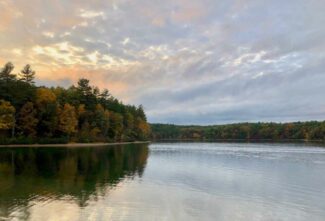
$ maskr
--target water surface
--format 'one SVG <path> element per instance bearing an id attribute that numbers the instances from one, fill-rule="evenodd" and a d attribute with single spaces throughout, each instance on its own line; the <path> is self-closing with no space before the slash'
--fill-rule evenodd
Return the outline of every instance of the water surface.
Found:
<path id="1" fill-rule="evenodd" d="M 102 147 L 62 148 L 0 148 L 0 220 L 115 220 L 149 220 L 244 220 L 325 220 L 325 149 L 315 145 L 291 144 L 187 143 L 155 143 L 150 145 L 144 144 Z"/>

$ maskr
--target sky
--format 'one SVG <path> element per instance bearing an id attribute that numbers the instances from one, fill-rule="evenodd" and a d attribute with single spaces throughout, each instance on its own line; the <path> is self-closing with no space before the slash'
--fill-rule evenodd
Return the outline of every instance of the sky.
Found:
<path id="1" fill-rule="evenodd" d="M 194 124 L 220 124 L 238 122 L 249 122 L 268 121 L 279 122 L 317 120 L 325 120 L 325 0 L 162 0 L 37 0 L 0 0 L 1 17 L 0 22 L 0 66 L 9 61 L 14 63 L 16 72 L 20 71 L 25 64 L 29 63 L 36 71 L 38 85 L 67 87 L 77 82 L 79 78 L 89 78 L 92 84 L 107 89 L 116 97 L 126 103 L 144 106 L 149 122 L 156 123 Z"/>

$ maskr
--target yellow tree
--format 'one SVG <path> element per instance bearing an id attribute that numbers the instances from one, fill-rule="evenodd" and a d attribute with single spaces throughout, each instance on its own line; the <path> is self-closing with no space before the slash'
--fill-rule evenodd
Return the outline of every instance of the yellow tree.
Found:
<path id="1" fill-rule="evenodd" d="M 102 135 L 102 136 L 106 137 L 108 132 L 109 126 L 109 111 L 105 110 L 101 104 L 97 104 L 94 113 L 93 118 L 94 118 L 93 120 L 95 124 L 95 127 L 99 128 Z"/>
<path id="2" fill-rule="evenodd" d="M 0 130 L 10 130 L 10 128 L 13 132 L 14 134 L 15 120 L 15 114 L 16 110 L 15 109 L 11 104 L 11 103 L 4 100 L 0 100 Z"/>
<path id="3" fill-rule="evenodd" d="M 123 130 L 123 116 L 121 114 L 114 112 L 110 112 L 109 115 L 110 116 L 109 118 L 110 134 L 111 138 L 112 138 L 117 141 L 120 141 L 121 139 L 122 134 Z"/>
<path id="4" fill-rule="evenodd" d="M 150 132 L 150 127 L 148 123 L 144 120 L 138 117 L 136 123 L 136 128 L 138 132 L 138 137 L 143 140 L 144 139 L 148 139 Z"/>
<path id="5" fill-rule="evenodd" d="M 66 103 L 63 108 L 60 112 L 59 115 L 58 126 L 58 130 L 70 136 L 71 134 L 76 132 L 76 128 L 78 124 L 78 119 L 77 119 L 75 107 L 71 105 Z"/>
<path id="6" fill-rule="evenodd" d="M 81 116 L 85 115 L 86 111 L 85 106 L 84 104 L 80 104 L 77 109 L 78 118 L 79 117 L 83 117 Z"/>
<path id="7" fill-rule="evenodd" d="M 20 110 L 18 116 L 18 128 L 24 135 L 32 137 L 36 136 L 37 132 L 37 128 L 36 127 L 38 123 L 38 119 L 36 117 L 36 110 L 32 102 L 27 102 L 27 103 L 23 105 L 23 106 Z"/>
<path id="8" fill-rule="evenodd" d="M 43 106 L 49 103 L 53 103 L 56 102 L 56 96 L 50 89 L 44 88 L 38 88 L 36 92 L 36 104 L 38 107 Z"/>
<path id="9" fill-rule="evenodd" d="M 50 89 L 46 88 L 38 88 L 36 92 L 36 96 L 35 103 L 37 108 L 38 114 L 39 123 L 38 128 L 40 135 L 51 136 L 53 136 L 57 128 L 58 118 L 58 108 L 56 95 Z"/>

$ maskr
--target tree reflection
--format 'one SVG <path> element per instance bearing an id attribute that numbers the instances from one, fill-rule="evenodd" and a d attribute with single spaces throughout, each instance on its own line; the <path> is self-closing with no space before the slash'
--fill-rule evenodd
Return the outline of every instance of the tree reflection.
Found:
<path id="1" fill-rule="evenodd" d="M 141 176 L 144 170 L 149 151 L 147 144 L 138 144 L 136 145 L 126 145 L 122 146 L 78 148 L 4 148 L 0 149 L 0 215 L 8 215 L 11 207 L 27 205 L 29 201 L 37 197 L 54 198 L 69 197 L 73 200 L 76 200 L 80 206 L 85 206 L 90 197 L 97 197 L 106 193 L 107 188 L 112 188 L 121 181 L 128 178 L 132 179 L 136 176 Z"/>

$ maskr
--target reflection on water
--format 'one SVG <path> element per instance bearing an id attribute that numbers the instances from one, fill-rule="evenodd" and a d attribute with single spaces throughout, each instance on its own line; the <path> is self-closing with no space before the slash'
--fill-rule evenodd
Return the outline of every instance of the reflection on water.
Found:
<path id="1" fill-rule="evenodd" d="M 288 220 L 303 221 L 307 220 L 320 221 L 325 220 L 325 148 L 313 146 L 286 144 L 186 143 L 161 143 L 148 145 L 136 145 L 94 148 L 28 148 L 0 149 L 0 220 L 65 220 L 69 221 L 80 220 L 150 221 L 155 220 L 221 220 L 257 221 Z"/>
<path id="2" fill-rule="evenodd" d="M 19 219 L 24 220 L 36 218 L 33 213 L 38 213 L 37 207 L 43 207 L 50 204 L 50 207 L 41 214 L 40 220 L 45 220 L 53 208 L 56 213 L 57 220 L 61 220 L 63 214 L 61 210 L 67 210 L 69 207 L 69 213 L 73 212 L 73 208 L 80 207 L 80 208 L 87 207 L 89 202 L 91 202 L 106 194 L 110 188 L 114 189 L 118 183 L 124 180 L 132 179 L 136 176 L 141 176 L 145 167 L 148 154 L 148 149 L 147 145 L 127 145 L 118 147 L 62 148 L 4 148 L 0 149 L 0 219 Z"/>

